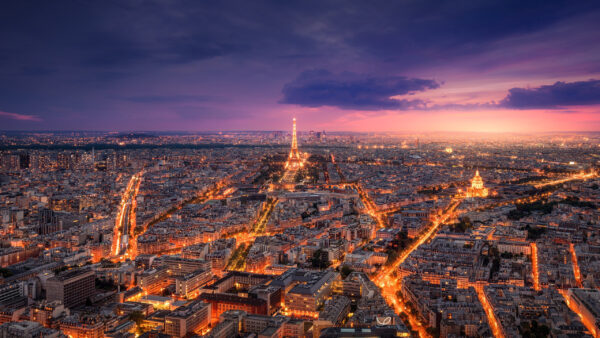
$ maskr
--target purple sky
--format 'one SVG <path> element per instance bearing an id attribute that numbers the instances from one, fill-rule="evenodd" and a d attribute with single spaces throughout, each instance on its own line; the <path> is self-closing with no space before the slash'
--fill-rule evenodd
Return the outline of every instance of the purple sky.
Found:
<path id="1" fill-rule="evenodd" d="M 292 116 L 297 116 L 299 130 L 480 131 L 525 131 L 600 130 L 600 2 L 596 1 L 286 1 L 110 1 L 22 1 L 2 2 L 0 10 L 0 130 L 289 130 Z"/>

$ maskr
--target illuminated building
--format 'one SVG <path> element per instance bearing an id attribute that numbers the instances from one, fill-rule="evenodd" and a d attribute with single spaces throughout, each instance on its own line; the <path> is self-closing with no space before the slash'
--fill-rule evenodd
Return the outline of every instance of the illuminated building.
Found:
<path id="1" fill-rule="evenodd" d="M 319 320 L 327 321 L 333 326 L 340 326 L 348 314 L 350 310 L 350 299 L 344 296 L 334 296 L 332 299 L 328 300 L 323 309 L 319 314 Z"/>
<path id="2" fill-rule="evenodd" d="M 151 305 L 156 309 L 165 310 L 165 309 L 169 310 L 173 310 L 186 302 L 182 301 L 174 301 L 172 298 L 168 297 L 149 294 L 150 295 L 145 295 L 139 298 L 137 301 L 138 302 Z"/>
<path id="3" fill-rule="evenodd" d="M 342 291 L 343 295 L 350 298 L 357 299 L 361 298 L 363 293 L 363 285 L 366 284 L 365 278 L 369 278 L 367 276 L 358 272 L 354 271 L 343 280 L 342 287 Z"/>
<path id="4" fill-rule="evenodd" d="M 269 275 L 237 271 L 233 271 L 228 273 L 227 275 L 218 280 L 213 284 L 203 288 L 204 291 L 210 293 L 226 293 L 233 288 L 237 286 L 243 288 L 251 288 L 257 285 L 266 284 L 273 279 L 273 276 Z"/>
<path id="5" fill-rule="evenodd" d="M 185 336 L 189 333 L 198 332 L 205 328 L 209 325 L 211 317 L 211 305 L 198 300 L 197 300 L 187 305 L 175 309 L 171 314 L 165 316 L 165 333 L 174 337 L 181 337 Z"/>
<path id="6" fill-rule="evenodd" d="M 81 317 L 74 315 L 75 316 L 68 317 L 60 322 L 59 327 L 62 332 L 68 336 L 74 338 L 100 338 L 104 337 L 104 333 L 106 326 L 99 316 L 87 316 Z"/>
<path id="7" fill-rule="evenodd" d="M 274 313 L 279 309 L 281 304 L 283 301 L 283 296 L 282 287 L 274 286 L 263 284 L 257 285 L 251 288 L 248 293 L 248 296 L 252 298 L 264 299 L 267 303 L 268 314 L 272 315 Z"/>
<path id="8" fill-rule="evenodd" d="M 162 292 L 160 291 L 167 286 L 171 283 L 171 279 L 169 277 L 169 272 L 167 266 L 160 266 L 155 268 L 143 271 L 142 273 L 137 276 L 137 285 L 141 287 L 145 291 L 150 294 Z"/>
<path id="9" fill-rule="evenodd" d="M 7 267 L 14 264 L 27 260 L 29 258 L 38 256 L 40 252 L 40 248 L 32 246 L 33 247 L 20 248 L 22 247 L 14 247 L 4 248 L 0 249 L 0 267 Z"/>
<path id="10" fill-rule="evenodd" d="M 26 308 L 22 307 L 19 309 L 12 308 L 8 308 L 4 307 L 0 312 L 0 324 L 2 324 L 12 322 L 16 322 L 21 320 L 21 316 L 24 312 Z"/>
<path id="11" fill-rule="evenodd" d="M 224 270 L 230 257 L 232 253 L 230 249 L 226 248 L 227 249 L 219 250 L 206 254 L 205 259 L 211 263 L 212 269 L 217 270 Z"/>
<path id="12" fill-rule="evenodd" d="M 64 306 L 61 302 L 57 301 L 49 302 L 43 301 L 33 305 L 30 310 L 30 320 L 37 322 L 46 327 L 51 327 L 52 321 L 56 318 L 68 313 Z"/>
<path id="13" fill-rule="evenodd" d="M 198 270 L 184 276 L 179 276 L 175 278 L 176 288 L 175 293 L 182 296 L 187 297 L 198 289 L 212 279 L 212 274 L 211 270 Z"/>
<path id="14" fill-rule="evenodd" d="M 172 312 L 168 310 L 159 310 L 155 311 L 145 318 L 140 325 L 143 331 L 157 330 L 159 332 L 164 330 L 165 317 Z"/>
<path id="15" fill-rule="evenodd" d="M 272 337 L 305 337 L 304 332 L 304 321 L 299 321 L 291 320 L 287 317 L 281 316 L 269 316 L 253 314 L 247 314 L 246 312 L 238 310 L 231 310 L 222 314 L 219 319 L 220 321 L 205 338 L 245 336 Z"/>
<path id="16" fill-rule="evenodd" d="M 371 328 L 349 328 L 333 327 L 327 328 L 321 331 L 320 338 L 347 337 L 382 337 L 386 338 L 390 337 L 409 337 L 410 333 L 403 330 L 399 330 L 396 326 L 375 326 Z"/>
<path id="17" fill-rule="evenodd" d="M 258 314 L 267 315 L 268 313 L 267 303 L 264 299 L 243 297 L 232 294 L 220 293 L 202 293 L 198 299 L 211 304 L 212 306 L 212 316 L 216 321 L 222 313 L 231 310 L 241 310 L 251 314 Z"/>
<path id="18" fill-rule="evenodd" d="M 488 196 L 488 189 L 484 187 L 483 181 L 480 175 L 479 176 L 479 171 L 477 170 L 475 175 L 471 181 L 471 187 L 467 188 L 466 196 L 467 198 L 486 197 Z"/>
<path id="19" fill-rule="evenodd" d="M 323 305 L 325 300 L 331 293 L 331 289 L 334 281 L 339 280 L 339 274 L 333 271 L 325 271 L 321 272 L 311 272 L 303 275 L 299 284 L 296 284 L 285 296 L 285 304 L 292 316 L 306 318 L 318 318 L 318 309 Z"/>
<path id="20" fill-rule="evenodd" d="M 291 149 L 285 167 L 291 169 L 297 169 L 302 167 L 303 163 L 298 149 L 296 129 L 296 118 L 293 118 L 293 127 L 292 140 Z"/>
<path id="21" fill-rule="evenodd" d="M 204 337 L 208 338 L 233 337 L 238 335 L 242 330 L 243 319 L 245 318 L 246 314 L 244 311 L 232 310 L 224 313 L 220 315 L 219 322 L 217 325 L 213 327 L 209 334 Z"/>
<path id="22" fill-rule="evenodd" d="M 138 313 L 142 314 L 146 316 L 150 315 L 154 310 L 153 306 L 150 304 L 138 302 L 124 302 L 116 304 L 115 312 L 119 315 L 128 315 L 134 313 Z"/>
<path id="23" fill-rule="evenodd" d="M 176 256 L 162 256 L 161 259 L 162 263 L 167 266 L 169 270 L 172 275 L 181 276 L 189 274 L 198 270 L 211 270 L 211 265 L 210 261 L 201 260 L 195 259 L 189 259 L 183 258 Z"/>

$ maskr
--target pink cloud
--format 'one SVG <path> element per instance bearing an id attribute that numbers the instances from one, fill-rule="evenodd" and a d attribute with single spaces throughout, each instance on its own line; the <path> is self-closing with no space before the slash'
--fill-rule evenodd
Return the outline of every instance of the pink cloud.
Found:
<path id="1" fill-rule="evenodd" d="M 22 114 L 16 113 L 12 113 L 8 112 L 0 111 L 0 117 L 3 117 L 15 120 L 24 121 L 25 121 L 39 122 L 43 120 L 37 116 L 33 115 Z"/>

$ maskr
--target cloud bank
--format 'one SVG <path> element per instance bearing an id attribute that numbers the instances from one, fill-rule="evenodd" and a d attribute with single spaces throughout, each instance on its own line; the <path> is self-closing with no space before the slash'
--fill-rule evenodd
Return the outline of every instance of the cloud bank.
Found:
<path id="1" fill-rule="evenodd" d="M 434 89 L 440 86 L 438 82 L 429 79 L 411 78 L 400 76 L 379 76 L 353 73 L 349 72 L 335 74 L 326 70 L 303 71 L 297 78 L 285 85 L 282 91 L 284 97 L 279 103 L 294 104 L 309 107 L 331 106 L 343 109 L 366 110 L 416 109 L 425 103 L 420 100 L 393 99 L 392 96 L 412 94 L 430 89 Z"/>
<path id="2" fill-rule="evenodd" d="M 515 109 L 557 109 L 568 106 L 593 105 L 600 104 L 600 80 L 591 79 L 587 81 L 567 82 L 558 81 L 551 85 L 545 85 L 535 88 L 510 88 L 508 94 L 499 104 L 500 107 Z"/>
<path id="3" fill-rule="evenodd" d="M 7 118 L 9 119 L 23 121 L 38 122 L 42 121 L 39 117 L 32 115 L 23 114 L 0 111 L 0 118 Z"/>

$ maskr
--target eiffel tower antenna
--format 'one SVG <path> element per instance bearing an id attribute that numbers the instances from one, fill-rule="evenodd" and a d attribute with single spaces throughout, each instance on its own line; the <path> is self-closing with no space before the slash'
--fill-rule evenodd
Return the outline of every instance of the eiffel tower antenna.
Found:
<path id="1" fill-rule="evenodd" d="M 290 167 L 291 168 L 295 169 L 303 166 L 302 162 L 298 148 L 297 140 L 296 125 L 296 118 L 293 118 L 293 125 L 292 140 L 291 149 L 289 155 L 288 160 L 286 164 L 286 168 Z"/>

